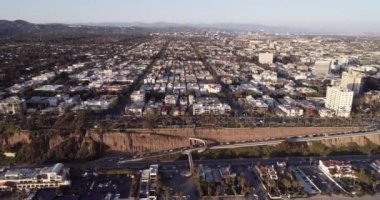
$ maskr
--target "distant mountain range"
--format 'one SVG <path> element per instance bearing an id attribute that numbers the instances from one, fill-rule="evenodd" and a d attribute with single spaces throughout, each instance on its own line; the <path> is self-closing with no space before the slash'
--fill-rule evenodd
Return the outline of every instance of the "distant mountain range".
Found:
<path id="1" fill-rule="evenodd" d="M 380 33 L 364 31 L 362 30 L 353 31 L 349 31 L 337 28 L 308 28 L 303 28 L 280 26 L 271 26 L 252 23 L 197 23 L 199 24 L 191 23 L 169 23 L 165 22 L 147 23 L 136 22 L 134 23 L 120 23 L 107 22 L 103 23 L 85 23 L 80 25 L 96 26 L 117 27 L 137 27 L 159 29 L 166 29 L 170 28 L 172 30 L 194 29 L 211 30 L 237 31 L 254 32 L 261 32 L 273 34 L 294 34 L 317 35 L 351 35 L 380 36 Z"/>
<path id="2" fill-rule="evenodd" d="M 294 34 L 340 34 L 328 30 L 323 32 L 311 31 L 306 29 L 285 27 L 269 26 L 257 24 L 243 23 L 231 23 L 201 24 L 196 24 L 184 23 L 186 24 L 160 22 L 154 23 L 93 23 L 71 24 L 60 24 L 56 23 L 50 24 L 36 24 L 21 20 L 12 21 L 0 20 L 0 37 L 36 36 L 57 35 L 77 36 L 93 34 L 91 35 L 118 34 L 128 34 L 132 35 L 137 34 L 147 34 L 153 31 L 183 31 L 206 30 L 237 31 L 245 31 L 258 32 L 285 34 L 289 33 Z M 366 33 L 361 35 L 380 35 L 375 33 Z"/>
<path id="3" fill-rule="evenodd" d="M 156 23 L 95 23 L 73 24 L 36 24 L 21 20 L 12 21 L 0 20 L 0 36 L 16 37 L 18 36 L 64 34 L 68 35 L 73 34 L 108 34 L 137 33 L 153 31 L 181 31 L 204 30 L 213 30 L 236 31 L 253 31 L 257 32 L 262 31 L 268 33 L 295 33 L 306 32 L 306 30 L 283 27 L 278 27 L 253 24 L 236 24 L 230 23 L 208 24 L 184 24 L 160 22 Z"/>
<path id="4" fill-rule="evenodd" d="M 111 34 L 123 34 L 127 33 L 131 34 L 140 33 L 148 33 L 149 31 L 144 28 L 136 27 L 130 27 L 126 28 L 120 27 L 91 26 L 81 25 L 57 24 L 36 24 L 21 20 L 11 21 L 4 20 L 0 20 L 0 37 L 8 37 L 31 36 L 39 36 L 54 35 L 77 36 L 92 34 L 94 35 Z"/>
<path id="5" fill-rule="evenodd" d="M 262 31 L 268 33 L 296 33 L 307 32 L 307 29 L 301 29 L 285 27 L 269 26 L 257 24 L 245 23 L 218 23 L 212 24 L 202 23 L 198 24 L 190 23 L 168 23 L 164 22 L 148 23 L 142 23 L 138 22 L 134 23 L 113 23 L 111 22 L 109 23 L 92 23 L 80 24 L 83 25 L 96 26 L 119 27 L 133 27 L 156 28 L 188 28 L 209 29 L 213 29 L 231 31 L 250 31 L 257 32 Z"/>

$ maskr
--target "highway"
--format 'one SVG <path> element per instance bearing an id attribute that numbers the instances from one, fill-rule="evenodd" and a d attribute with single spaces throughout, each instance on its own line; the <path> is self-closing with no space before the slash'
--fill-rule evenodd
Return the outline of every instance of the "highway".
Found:
<path id="1" fill-rule="evenodd" d="M 263 141 L 246 142 L 240 143 L 227 144 L 214 146 L 209 147 L 208 149 L 229 149 L 245 147 L 263 146 L 268 145 L 274 145 L 279 144 L 283 142 L 307 142 L 325 140 L 332 139 L 345 138 L 354 137 L 365 136 L 376 135 L 380 135 L 380 131 L 378 130 L 374 130 L 370 131 L 362 131 L 346 133 L 338 133 L 307 135 L 300 136 L 275 139 L 270 139 Z"/>
<path id="2" fill-rule="evenodd" d="M 190 146 L 174 149 L 157 152 L 139 154 L 132 157 L 117 156 L 104 158 L 87 164 L 93 166 L 103 167 L 128 166 L 135 166 L 134 162 L 138 166 L 142 163 L 151 163 L 143 160 L 158 158 L 156 157 L 167 156 L 177 154 L 188 154 L 192 152 L 196 152 L 201 153 L 208 149 L 212 150 L 229 149 L 270 145 L 274 145 L 279 144 L 283 142 L 307 142 L 324 140 L 331 139 L 344 138 L 361 136 L 380 135 L 380 130 L 370 130 L 368 131 L 341 133 L 310 135 L 298 136 L 283 138 L 273 138 L 262 140 L 242 141 L 222 143 L 220 144 L 208 144 L 205 142 L 199 140 L 203 139 L 193 138 L 189 138 L 189 140 L 198 140 L 201 145 L 194 146 Z M 179 161 L 182 162 L 187 163 L 184 161 Z M 198 161 L 194 161 L 195 163 Z"/>
<path id="3" fill-rule="evenodd" d="M 188 152 L 202 152 L 208 149 L 213 150 L 226 149 L 230 149 L 246 147 L 250 147 L 272 145 L 276 145 L 285 142 L 308 142 L 324 140 L 330 139 L 345 138 L 363 136 L 380 135 L 380 130 L 370 130 L 368 131 L 347 132 L 324 134 L 307 135 L 282 138 L 273 138 L 261 140 L 229 142 L 220 144 L 207 144 L 204 142 L 200 142 L 205 146 L 187 147 L 175 149 L 166 151 L 150 153 L 138 155 L 133 158 L 127 159 L 121 162 L 125 162 L 140 161 L 146 159 L 176 154 L 188 154 Z M 194 138 L 190 138 L 193 140 Z"/>
<path id="4" fill-rule="evenodd" d="M 273 139 L 275 140 L 259 141 L 253 142 L 239 143 L 229 144 L 213 146 L 209 147 L 208 149 L 214 150 L 221 149 L 230 149 L 246 147 L 262 146 L 271 145 L 276 145 L 286 141 L 286 139 Z"/>
<path id="5" fill-rule="evenodd" d="M 378 130 L 374 130 L 376 131 L 349 133 L 338 133 L 322 135 L 310 135 L 308 136 L 291 138 L 286 141 L 291 142 L 304 142 L 317 141 L 330 139 L 347 138 L 353 137 L 364 136 L 379 135 L 380 133 L 380 131 Z"/>
<path id="6" fill-rule="evenodd" d="M 366 162 L 367 163 L 373 161 L 371 160 L 380 159 L 380 154 L 378 155 L 348 155 L 326 156 L 309 156 L 287 157 L 256 158 L 242 158 L 220 159 L 194 160 L 193 161 L 196 166 L 200 164 L 209 166 L 226 165 L 249 165 L 253 163 L 259 162 L 265 164 L 274 164 L 280 161 L 287 161 L 289 165 L 309 165 L 321 159 L 324 160 L 330 159 L 335 160 L 342 160 L 355 162 L 360 163 Z M 103 160 L 105 161 L 95 163 L 87 164 L 86 168 L 92 169 L 91 168 L 113 169 L 117 168 L 136 169 L 143 169 L 149 167 L 150 164 L 159 164 L 160 166 L 173 167 L 187 169 L 189 166 L 188 160 L 165 161 L 161 162 L 153 161 L 148 161 L 144 160 L 129 162 L 121 162 L 116 159 Z M 83 164 L 79 164 L 77 165 L 71 165 L 71 167 L 83 167 Z"/>

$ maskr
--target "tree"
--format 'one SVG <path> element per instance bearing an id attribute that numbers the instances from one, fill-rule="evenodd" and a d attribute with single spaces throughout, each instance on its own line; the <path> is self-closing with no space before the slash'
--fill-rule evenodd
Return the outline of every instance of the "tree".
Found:
<path id="1" fill-rule="evenodd" d="M 292 185 L 291 181 L 288 180 L 290 179 L 284 178 L 282 180 L 281 178 L 281 183 L 288 191 L 292 186 Z"/>

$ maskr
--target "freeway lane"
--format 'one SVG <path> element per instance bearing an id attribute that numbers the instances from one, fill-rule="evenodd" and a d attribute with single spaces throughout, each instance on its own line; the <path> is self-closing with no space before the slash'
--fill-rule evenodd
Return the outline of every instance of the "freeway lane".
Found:
<path id="1" fill-rule="evenodd" d="M 134 162 L 141 161 L 144 159 L 154 158 L 157 157 L 178 154 L 186 154 L 190 152 L 199 151 L 197 152 L 202 152 L 206 149 L 216 150 L 221 149 L 231 149 L 236 148 L 249 147 L 269 145 L 275 145 L 279 144 L 283 142 L 305 142 L 322 140 L 331 139 L 352 137 L 363 136 L 367 136 L 380 134 L 380 130 L 369 130 L 371 131 L 357 132 L 339 133 L 327 134 L 311 135 L 307 135 L 295 137 L 282 138 L 272 139 L 253 141 L 237 142 L 233 142 L 222 144 L 208 144 L 207 146 L 195 147 L 190 146 L 176 149 L 174 149 L 158 152 L 147 153 L 135 156 L 132 158 L 123 158 L 119 157 L 105 158 L 94 162 L 98 162 L 110 160 L 112 161 L 115 160 L 121 164 L 129 162 Z"/>
<path id="2" fill-rule="evenodd" d="M 286 139 L 277 139 L 275 140 L 262 141 L 254 142 L 243 143 L 231 144 L 221 145 L 209 147 L 208 149 L 216 150 L 217 149 L 229 149 L 245 147 L 263 146 L 270 145 L 276 145 L 286 141 Z"/>
<path id="3" fill-rule="evenodd" d="M 376 130 L 376 131 L 365 132 L 351 133 L 343 133 L 331 134 L 320 136 L 312 137 L 308 136 L 291 138 L 286 141 L 290 142 L 304 142 L 315 141 L 331 139 L 345 138 L 354 137 L 365 136 L 376 135 L 380 134 L 380 131 Z"/>
<path id="4" fill-rule="evenodd" d="M 368 131 L 355 132 L 326 134 L 314 135 L 307 135 L 295 137 L 282 138 L 263 140 L 254 141 L 238 142 L 232 142 L 225 144 L 212 144 L 205 147 L 189 147 L 177 149 L 166 152 L 159 152 L 153 153 L 149 155 L 138 157 L 133 159 L 125 160 L 128 161 L 139 161 L 143 159 L 175 154 L 177 153 L 190 152 L 204 150 L 205 148 L 213 150 L 224 149 L 230 149 L 246 147 L 262 146 L 269 145 L 275 145 L 279 144 L 283 142 L 304 142 L 324 140 L 331 139 L 343 138 L 363 136 L 367 136 L 380 134 L 380 130 L 372 130 Z"/>
<path id="5" fill-rule="evenodd" d="M 376 159 L 380 159 L 380 154 L 376 155 L 350 155 L 328 156 L 325 157 L 321 156 L 313 156 L 291 157 L 284 157 L 262 158 L 239 158 L 207 160 L 194 160 L 194 164 L 197 165 L 201 164 L 204 165 L 229 165 L 227 164 L 236 165 L 248 165 L 254 163 L 259 162 L 267 164 L 274 164 L 279 161 L 283 161 L 287 160 L 288 164 L 297 166 L 302 165 L 310 165 L 310 160 L 315 161 L 322 159 L 343 160 L 357 162 L 369 162 Z M 187 168 L 188 166 L 188 161 L 186 160 L 169 161 L 165 162 L 147 161 L 121 162 L 115 159 L 111 159 L 100 162 L 88 164 L 84 164 L 70 165 L 74 168 L 79 168 L 100 169 L 98 168 L 111 169 L 120 168 L 143 169 L 149 167 L 150 164 L 158 164 L 161 166 L 173 167 L 171 166 Z"/>

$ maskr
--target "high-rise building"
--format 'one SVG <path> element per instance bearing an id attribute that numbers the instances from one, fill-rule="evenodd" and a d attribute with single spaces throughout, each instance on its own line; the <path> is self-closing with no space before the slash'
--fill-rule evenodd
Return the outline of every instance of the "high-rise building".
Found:
<path id="1" fill-rule="evenodd" d="M 274 57 L 273 53 L 260 53 L 259 56 L 259 63 L 262 64 L 272 64 L 273 62 Z"/>
<path id="2" fill-rule="evenodd" d="M 353 91 L 346 88 L 338 87 L 339 86 L 336 86 L 332 87 L 328 87 L 325 102 L 325 107 L 331 109 L 335 111 L 335 115 L 339 117 L 349 117 L 351 112 L 353 100 L 354 93 Z"/>
<path id="3" fill-rule="evenodd" d="M 356 95 L 360 94 L 362 87 L 363 83 L 363 79 L 365 75 L 364 72 L 356 70 L 352 68 L 351 68 L 347 71 L 349 72 L 343 72 L 341 82 L 341 87 L 349 89 L 353 91 L 355 95 Z"/>
<path id="4" fill-rule="evenodd" d="M 319 60 L 315 62 L 313 70 L 313 73 L 316 77 L 321 78 L 322 78 L 328 75 L 330 71 L 331 67 L 332 63 L 333 64 L 332 60 Z"/>

